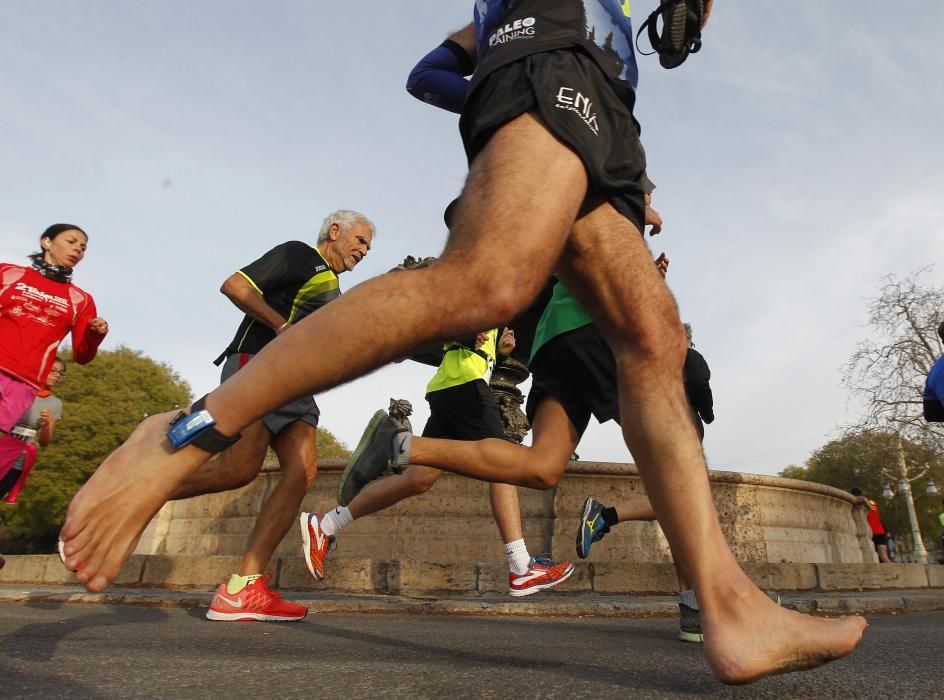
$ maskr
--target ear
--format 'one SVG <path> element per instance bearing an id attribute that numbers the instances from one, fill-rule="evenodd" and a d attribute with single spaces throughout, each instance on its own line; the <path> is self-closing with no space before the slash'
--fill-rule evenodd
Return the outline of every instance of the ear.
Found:
<path id="1" fill-rule="evenodd" d="M 329 236 L 330 240 L 335 241 L 337 240 L 340 234 L 340 227 L 338 223 L 333 223 L 330 227 L 329 232 Z"/>

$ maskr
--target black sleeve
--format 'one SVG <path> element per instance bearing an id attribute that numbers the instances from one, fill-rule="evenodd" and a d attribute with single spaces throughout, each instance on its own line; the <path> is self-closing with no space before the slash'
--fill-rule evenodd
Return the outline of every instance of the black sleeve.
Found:
<path id="1" fill-rule="evenodd" d="M 944 404 L 937 400 L 925 398 L 923 401 L 923 414 L 926 421 L 931 422 L 944 422 Z"/>
<path id="2" fill-rule="evenodd" d="M 312 249 L 309 245 L 299 241 L 291 241 L 274 247 L 258 259 L 239 270 L 262 294 L 275 287 L 298 281 L 303 281 L 309 278 L 311 269 L 306 263 L 310 258 Z"/>
<path id="3" fill-rule="evenodd" d="M 710 370 L 703 356 L 693 348 L 689 348 L 686 357 L 684 367 L 684 377 L 686 392 L 690 403 L 706 423 L 710 424 L 714 421 L 713 404 L 713 397 L 710 385 Z"/>

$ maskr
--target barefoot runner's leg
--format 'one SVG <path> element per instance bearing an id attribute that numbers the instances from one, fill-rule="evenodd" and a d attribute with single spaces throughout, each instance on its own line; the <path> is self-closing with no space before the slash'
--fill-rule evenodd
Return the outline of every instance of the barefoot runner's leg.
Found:
<path id="1" fill-rule="evenodd" d="M 692 420 L 682 381 L 685 341 L 675 305 L 662 279 L 651 263 L 651 256 L 637 230 L 607 203 L 577 221 L 558 269 L 563 280 L 595 318 L 617 359 L 623 432 L 678 565 L 697 592 L 705 633 L 705 652 L 716 676 L 729 683 L 748 682 L 767 674 L 810 667 L 849 654 L 859 643 L 866 624 L 859 616 L 825 621 L 780 608 L 755 586 L 740 569 L 721 532 L 710 489 L 702 451 Z"/>
<path id="2" fill-rule="evenodd" d="M 571 227 L 586 187 L 586 175 L 578 158 L 545 130 L 537 119 L 525 113 L 497 131 L 474 161 L 449 241 L 439 263 L 427 269 L 388 274 L 359 285 L 272 341 L 240 372 L 208 396 L 206 403 L 221 433 L 232 435 L 291 398 L 324 390 L 364 374 L 419 347 L 499 325 L 526 306 L 543 285 Z M 83 566 L 77 576 L 91 591 L 102 591 L 114 579 L 128 554 L 128 547 L 181 482 L 211 456 L 193 445 L 175 451 L 164 436 L 173 413 L 144 420 L 124 445 L 110 455 L 72 501 L 61 534 L 68 567 Z M 308 355 L 311 344 L 324 337 L 336 338 L 334 351 L 309 364 L 284 360 Z M 514 230 L 509 230 L 507 211 L 515 211 Z M 480 304 L 466 305 L 467 298 L 479 298 Z M 498 277 L 507 282 L 500 286 L 489 283 Z M 544 192 L 546 199 L 534 198 L 534 191 Z M 500 247 L 506 254 L 497 258 L 493 252 Z"/>
<path id="3" fill-rule="evenodd" d="M 287 367 L 276 360 L 280 352 L 303 351 L 307 334 L 289 332 L 260 355 L 254 376 L 222 387 L 206 403 L 224 434 L 232 434 L 294 395 L 328 388 L 405 354 L 414 347 L 496 326 L 516 313 L 537 293 L 571 229 L 592 177 L 595 192 L 613 184 L 623 162 L 612 171 L 593 158 L 581 161 L 546 132 L 533 116 L 512 117 L 477 154 L 476 133 L 466 142 L 475 158 L 449 248 L 440 266 L 363 285 L 347 296 L 350 307 L 333 304 L 309 319 L 307 332 L 339 338 L 338 357 L 344 357 L 349 369 L 329 360 L 310 368 Z M 641 468 L 654 507 L 681 566 L 702 600 L 706 655 L 715 674 L 726 682 L 748 682 L 767 674 L 813 666 L 849 653 L 859 643 L 865 624 L 863 619 L 819 620 L 776 608 L 741 572 L 720 534 L 695 432 L 689 419 L 681 379 L 684 344 L 673 302 L 653 269 L 635 230 L 608 205 L 602 205 L 578 222 L 572 240 L 587 232 L 582 261 L 563 259 L 562 278 L 593 313 L 612 346 L 619 370 L 623 432 Z M 511 53 L 521 44 L 496 43 L 480 60 L 472 100 L 483 95 L 513 102 L 523 91 L 503 90 L 499 78 L 531 79 L 535 100 L 559 118 L 558 124 L 576 150 L 579 128 L 591 153 L 609 164 L 609 155 L 622 139 L 595 138 L 611 127 L 631 127 L 631 115 L 620 117 L 610 96 L 620 101 L 635 85 L 633 55 L 611 55 L 623 42 L 596 44 L 587 33 L 586 4 L 574 2 L 557 8 L 574 12 L 573 40 L 602 61 L 596 64 L 584 51 L 553 51 L 539 40 L 530 43 L 535 53 L 523 59 Z M 110 458 L 74 499 L 63 532 L 68 557 L 86 562 L 85 579 L 90 590 L 101 590 L 115 577 L 128 545 L 175 486 L 207 456 L 191 446 L 173 455 L 152 435 L 130 441 L 133 447 Z M 482 19 L 479 42 L 520 8 L 508 3 Z M 487 284 L 496 273 L 492 251 L 501 248 L 516 265 L 497 260 L 506 285 L 496 291 Z M 621 20 L 619 36 L 632 42 L 627 10 L 624 17 L 593 12 L 593 22 Z M 485 302 L 472 309 L 452 303 L 477 293 Z M 472 117 L 493 116 L 481 97 Z M 578 89 L 556 81 L 574 74 Z M 508 212 L 514 212 L 515 231 L 508 236 Z M 599 262 L 608 264 L 609 276 L 592 269 Z M 83 548 L 73 542 L 80 535 L 86 539 Z M 551 91 L 537 79 L 551 79 Z M 153 490 L 141 494 L 141 480 Z M 412 273 L 412 284 L 400 282 Z"/>

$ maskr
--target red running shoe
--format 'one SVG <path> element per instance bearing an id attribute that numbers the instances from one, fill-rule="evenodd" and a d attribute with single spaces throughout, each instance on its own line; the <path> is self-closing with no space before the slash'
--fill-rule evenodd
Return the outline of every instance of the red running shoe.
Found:
<path id="1" fill-rule="evenodd" d="M 553 562 L 547 554 L 540 554 L 531 558 L 528 571 L 524 575 L 509 574 L 509 592 L 511 596 L 517 597 L 526 596 L 554 586 L 566 580 L 574 572 L 574 561 Z"/>
<path id="2" fill-rule="evenodd" d="M 271 579 L 271 575 L 254 579 L 236 594 L 228 594 L 225 582 L 217 588 L 214 598 L 206 614 L 206 619 L 218 621 L 247 621 L 251 620 L 281 622 L 299 621 L 307 615 L 309 609 L 305 606 L 281 601 L 281 594 L 268 588 L 267 581 Z"/>
<path id="3" fill-rule="evenodd" d="M 327 535 L 320 529 L 320 514 L 314 513 L 301 512 L 299 522 L 303 544 L 303 553 L 308 569 L 316 581 L 322 581 L 325 577 L 325 557 L 335 540 L 334 536 Z"/>

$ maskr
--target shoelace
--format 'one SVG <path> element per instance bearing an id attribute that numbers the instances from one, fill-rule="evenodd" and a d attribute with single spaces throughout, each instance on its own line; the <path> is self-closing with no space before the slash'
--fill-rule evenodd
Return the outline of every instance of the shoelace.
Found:
<path id="1" fill-rule="evenodd" d="M 273 590 L 269 588 L 269 584 L 273 578 L 273 573 L 265 573 L 262 578 L 262 584 L 265 591 L 272 599 L 280 599 L 282 596 L 280 592 Z"/>

